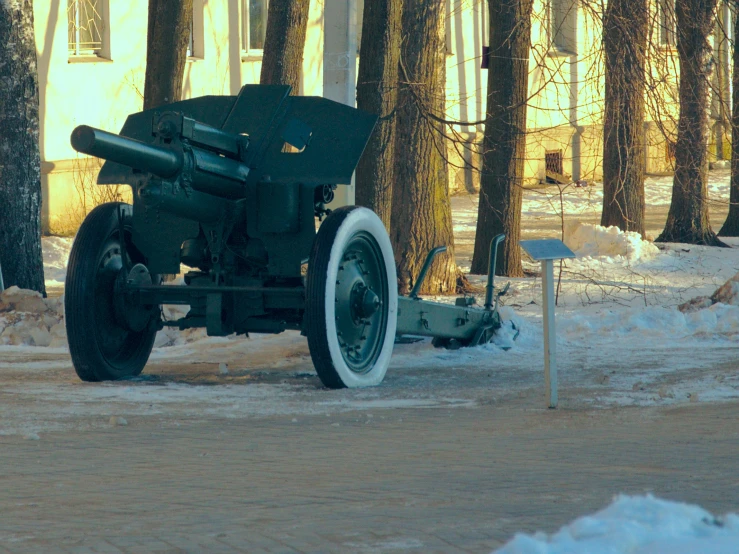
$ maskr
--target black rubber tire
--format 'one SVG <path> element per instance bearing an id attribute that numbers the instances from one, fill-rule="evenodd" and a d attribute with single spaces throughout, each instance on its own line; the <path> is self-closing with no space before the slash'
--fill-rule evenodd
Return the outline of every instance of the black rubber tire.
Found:
<path id="1" fill-rule="evenodd" d="M 324 385 L 329 388 L 360 387 L 373 386 L 381 383 L 388 367 L 394 343 L 397 323 L 397 282 L 394 257 L 388 235 L 379 217 L 370 210 L 355 206 L 347 206 L 335 210 L 322 224 L 313 243 L 307 271 L 306 287 L 305 330 L 313 363 L 319 377 Z M 342 270 L 343 258 L 347 248 L 359 235 L 376 249 L 379 270 L 376 281 L 381 284 L 383 300 L 379 312 L 380 322 L 374 329 L 379 334 L 366 361 L 367 366 L 360 371 L 352 368 L 343 357 L 337 331 L 337 312 L 336 293 L 338 271 Z"/>
<path id="2" fill-rule="evenodd" d="M 124 212 L 124 234 L 130 237 L 131 205 L 115 202 L 100 205 L 91 211 L 82 223 L 74 242 L 70 255 L 65 285 L 65 319 L 69 348 L 76 374 L 84 381 L 98 381 L 113 380 L 139 375 L 147 362 L 152 349 L 157 329 L 154 319 L 140 332 L 131 331 L 117 322 L 113 314 L 115 271 L 116 266 L 121 267 L 119 208 Z M 142 256 L 129 246 L 127 254 L 132 263 L 143 263 Z"/>

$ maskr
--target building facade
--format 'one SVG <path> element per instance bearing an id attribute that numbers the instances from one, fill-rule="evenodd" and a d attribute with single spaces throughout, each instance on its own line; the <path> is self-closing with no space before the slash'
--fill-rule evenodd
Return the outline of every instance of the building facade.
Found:
<path id="1" fill-rule="evenodd" d="M 128 187 L 95 187 L 99 161 L 74 153 L 69 143 L 70 131 L 82 123 L 117 133 L 128 114 L 142 110 L 146 52 L 148 0 L 34 0 L 40 93 L 40 139 L 42 167 L 44 233 L 73 234 L 87 211 L 98 201 L 127 197 Z M 579 0 L 534 0 L 529 82 L 530 97 L 527 121 L 526 181 L 531 184 L 548 182 L 548 172 L 573 180 L 599 180 L 602 176 L 602 118 L 604 103 L 604 78 L 601 19 L 594 2 Z M 446 25 L 446 117 L 459 123 L 449 126 L 447 145 L 451 191 L 475 192 L 479 186 L 480 156 L 486 107 L 487 71 L 482 68 L 482 52 L 488 41 L 488 8 L 486 0 L 447 0 Z M 259 82 L 268 0 L 193 0 L 193 23 L 183 86 L 183 98 L 237 93 L 243 84 Z M 353 105 L 363 0 L 311 0 L 300 94 L 322 96 Z M 647 83 L 646 166 L 648 173 L 671 173 L 677 115 L 677 54 L 675 49 L 674 0 L 654 0 Z M 715 67 L 710 110 L 712 130 L 709 148 L 712 162 L 730 158 L 731 12 L 727 1 L 721 0 L 714 37 Z M 352 187 L 340 187 L 343 203 L 353 203 Z"/>
<path id="2" fill-rule="evenodd" d="M 579 0 L 534 0 L 532 19 L 532 45 L 529 62 L 529 103 L 527 116 L 526 183 L 533 184 L 551 182 L 546 172 L 559 174 L 572 181 L 602 179 L 603 120 L 605 88 L 601 22 L 604 3 Z M 487 3 L 482 0 L 451 0 L 448 25 L 447 107 L 449 119 L 478 124 L 453 126 L 452 134 L 461 142 L 450 148 L 450 172 L 452 189 L 472 192 L 478 188 L 482 140 L 487 76 L 481 66 L 482 45 L 487 45 Z M 644 129 L 646 171 L 652 174 L 670 174 L 673 170 L 677 119 L 679 114 L 678 91 L 679 65 L 677 52 L 674 0 L 653 0 L 650 7 L 645 104 L 646 118 Z M 712 163 L 729 161 L 731 154 L 731 45 L 733 41 L 732 9 L 726 0 L 719 0 L 715 29 L 711 40 L 714 52 L 712 81 L 710 89 L 710 120 L 709 159 Z"/>
<path id="3" fill-rule="evenodd" d="M 142 110 L 146 54 L 148 0 L 34 0 L 34 14 L 38 61 L 40 100 L 40 143 L 42 164 L 43 232 L 55 234 L 73 233 L 93 203 L 129 194 L 128 186 L 117 190 L 93 185 L 100 163 L 74 152 L 68 140 L 74 126 L 85 124 L 115 132 L 119 132 L 128 114 Z M 237 94 L 243 84 L 259 82 L 268 0 L 193 0 L 194 17 L 187 62 L 184 73 L 183 98 L 211 95 Z M 323 3 L 314 1 L 311 5 L 300 94 L 321 95 L 323 91 Z"/>

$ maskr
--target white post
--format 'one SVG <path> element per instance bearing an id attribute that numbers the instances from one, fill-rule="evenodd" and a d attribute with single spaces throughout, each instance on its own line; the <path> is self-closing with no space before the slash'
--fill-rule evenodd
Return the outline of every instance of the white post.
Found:
<path id="1" fill-rule="evenodd" d="M 324 97 L 354 107 L 356 103 L 357 34 L 357 0 L 324 0 L 324 52 L 323 93 Z M 352 184 L 340 185 L 335 192 L 335 199 L 331 206 L 353 205 L 355 201 L 354 180 L 352 177 Z"/>
<path id="2" fill-rule="evenodd" d="M 541 260 L 543 293 L 543 313 L 544 335 L 544 365 L 545 387 L 547 398 L 547 403 L 549 408 L 556 408 L 558 403 L 557 392 L 556 340 L 555 323 L 555 304 L 553 270 L 553 259 Z"/>

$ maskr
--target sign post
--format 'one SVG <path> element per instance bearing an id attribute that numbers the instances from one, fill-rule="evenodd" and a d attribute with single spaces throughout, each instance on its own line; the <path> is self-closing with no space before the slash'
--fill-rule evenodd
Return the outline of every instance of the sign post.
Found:
<path id="1" fill-rule="evenodd" d="M 556 408 L 558 403 L 557 387 L 558 383 L 556 357 L 555 304 L 553 269 L 553 261 L 565 258 L 574 258 L 575 254 L 559 239 L 544 239 L 542 240 L 529 240 L 520 242 L 521 247 L 535 260 L 541 262 L 543 307 L 544 345 L 544 375 L 547 403 L 549 408 Z"/>

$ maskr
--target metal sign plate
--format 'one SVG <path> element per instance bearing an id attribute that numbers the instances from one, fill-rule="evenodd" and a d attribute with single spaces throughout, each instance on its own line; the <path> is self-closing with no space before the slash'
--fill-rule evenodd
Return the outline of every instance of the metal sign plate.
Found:
<path id="1" fill-rule="evenodd" d="M 539 240 L 530 240 L 520 241 L 520 245 L 535 261 L 546 260 L 550 260 L 566 258 L 575 258 L 576 256 L 560 239 L 541 239 Z"/>

